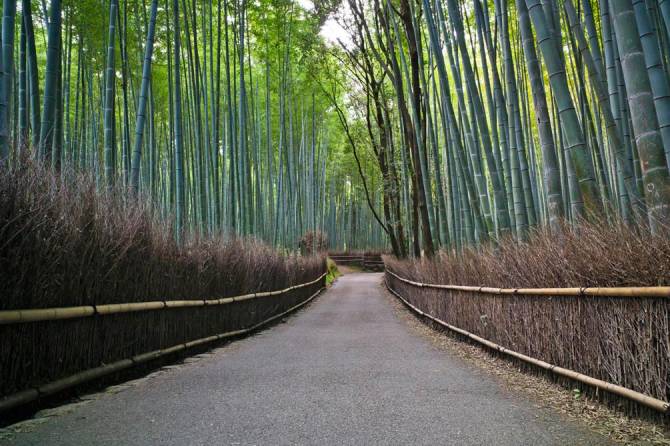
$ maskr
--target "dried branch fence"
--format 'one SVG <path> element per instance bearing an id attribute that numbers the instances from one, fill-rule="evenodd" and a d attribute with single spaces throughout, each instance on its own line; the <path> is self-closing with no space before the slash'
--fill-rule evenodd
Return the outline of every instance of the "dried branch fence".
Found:
<path id="1" fill-rule="evenodd" d="M 0 396 L 0 413 L 91 380 L 196 346 L 248 333 L 283 316 L 309 302 L 325 287 L 325 272 L 313 280 L 277 291 L 258 292 L 212 300 L 175 300 L 0 311 Z"/>
<path id="2" fill-rule="evenodd" d="M 448 329 L 499 352 L 553 373 L 624 398 L 662 413 L 668 413 L 670 392 L 670 287 L 614 287 L 610 288 L 588 287 L 566 288 L 500 288 L 423 283 L 404 278 L 386 266 L 385 283 L 388 289 L 417 313 Z"/>

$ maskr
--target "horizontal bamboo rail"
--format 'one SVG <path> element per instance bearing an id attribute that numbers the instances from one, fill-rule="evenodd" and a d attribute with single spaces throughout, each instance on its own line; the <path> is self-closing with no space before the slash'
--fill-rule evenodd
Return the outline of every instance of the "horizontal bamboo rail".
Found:
<path id="1" fill-rule="evenodd" d="M 206 306 L 223 305 L 258 298 L 284 294 L 293 290 L 311 285 L 321 280 L 328 272 L 324 272 L 321 276 L 310 282 L 292 286 L 282 290 L 260 292 L 218 299 L 204 300 L 179 300 L 142 302 L 96 305 L 36 309 L 8 310 L 0 311 L 0 325 L 44 321 L 89 317 L 97 314 L 104 315 L 171 308 L 198 307 Z"/>
<path id="2" fill-rule="evenodd" d="M 450 324 L 427 313 L 414 306 L 391 287 L 386 279 L 385 284 L 388 290 L 398 297 L 404 304 L 420 315 L 427 318 L 444 327 L 499 352 L 554 373 L 617 395 L 628 399 L 660 412 L 667 413 L 670 407 L 670 403 L 655 398 L 636 391 L 601 380 L 533 358 L 509 349 Z M 387 269 L 386 272 L 404 282 L 420 287 L 419 283 L 410 281 L 399 276 Z M 459 288 L 446 288 L 451 290 L 466 291 L 473 291 Z M 430 288 L 440 288 L 444 290 L 444 286 L 430 286 Z M 620 288 L 605 288 L 605 290 L 616 290 Z M 563 294 L 571 297 L 575 294 Z M 488 293 L 492 294 L 503 294 L 501 293 Z M 630 296 L 629 293 L 622 296 Z"/>
<path id="3" fill-rule="evenodd" d="M 307 299 L 283 312 L 245 329 L 227 332 L 179 344 L 168 348 L 155 350 L 91 369 L 36 387 L 18 392 L 0 399 L 0 413 L 18 406 L 23 405 L 74 386 L 144 363 L 167 355 L 212 342 L 246 334 L 251 332 L 303 306 L 315 298 L 325 288 L 322 287 Z"/>
<path id="4" fill-rule="evenodd" d="M 479 286 L 445 285 L 424 283 L 412 281 L 399 276 L 386 268 L 386 272 L 401 281 L 417 287 L 421 287 L 457 291 L 498 295 L 521 295 L 544 296 L 575 296 L 626 297 L 662 297 L 666 298 L 670 297 L 670 287 L 665 286 L 649 287 L 582 287 L 560 288 L 499 288 Z"/>

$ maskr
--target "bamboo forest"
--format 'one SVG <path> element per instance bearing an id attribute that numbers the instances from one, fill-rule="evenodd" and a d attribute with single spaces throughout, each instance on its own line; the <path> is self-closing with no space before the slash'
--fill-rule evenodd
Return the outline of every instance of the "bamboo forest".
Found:
<path id="1" fill-rule="evenodd" d="M 5 162 L 19 159 L 24 151 L 58 169 L 91 171 L 100 189 L 117 187 L 130 200 L 142 194 L 163 217 L 174 219 L 175 232 L 250 234 L 277 246 L 292 246 L 300 234 L 318 229 L 328 233 L 336 246 L 390 248 L 399 256 L 494 241 L 508 235 L 523 241 L 530 228 L 599 216 L 657 227 L 669 212 L 670 88 L 667 73 L 670 37 L 670 3 L 650 1 L 487 2 L 482 0 L 434 2 L 330 2 L 130 1 L 99 2 L 3 2 L 0 155 Z M 336 37 L 320 31 L 328 21 Z"/>
<path id="2" fill-rule="evenodd" d="M 650 1 L 487 2 L 482 0 L 434 2 L 346 2 L 153 1 L 3 2 L 0 157 L 11 164 L 25 151 L 58 169 L 91 171 L 100 189 L 115 187 L 130 200 L 140 195 L 152 201 L 157 213 L 174 220 L 175 232 L 250 234 L 277 246 L 291 246 L 302 233 L 319 229 L 329 234 L 334 245 L 365 248 L 389 245 L 398 256 L 482 243 L 509 235 L 523 241 L 530 228 L 598 215 L 655 228 L 668 212 L 670 196 L 667 162 L 670 151 L 670 88 L 667 73 L 670 36 L 670 3 Z M 320 31 L 327 22 L 343 38 Z"/>
<path id="3" fill-rule="evenodd" d="M 4 426 L 24 418 L 65 389 L 185 350 L 250 333 L 275 320 L 289 323 L 268 330 L 266 349 L 282 353 L 281 333 L 310 323 L 343 324 L 333 338 L 314 339 L 350 353 L 361 345 L 361 357 L 343 356 L 321 365 L 324 373 L 343 364 L 362 364 L 390 347 L 367 321 L 384 321 L 401 331 L 397 365 L 416 383 L 424 379 L 401 367 L 422 355 L 384 306 L 399 304 L 399 312 L 415 313 L 438 338 L 444 333 L 507 358 L 512 374 L 552 376 L 550 385 L 569 393 L 569 412 L 582 413 L 591 402 L 603 410 L 588 423 L 606 425 L 619 414 L 656 425 L 648 431 L 622 425 L 605 435 L 629 443 L 667 441 L 670 383 L 670 0 L 2 0 L 0 43 L 0 445 Z M 363 436 L 335 431 L 332 444 L 386 444 L 369 429 Z M 407 426 L 406 444 L 433 428 L 438 443 L 450 426 Z M 582 444 L 567 421 L 548 444 Z M 480 431 L 490 415 L 473 409 L 471 427 L 453 426 L 458 432 Z M 392 404 L 437 411 L 441 402 L 416 402 L 414 394 Z M 508 444 L 537 444 L 532 421 Z M 300 373 L 307 373 L 315 356 L 294 359 L 292 349 L 274 365 L 304 360 Z M 272 444 L 240 428 L 239 444 Z M 476 381 L 432 382 L 438 389 L 481 385 Z M 286 444 L 315 443 L 315 438 L 304 432 L 285 439 Z M 388 419 L 375 408 L 359 414 L 362 420 Z M 499 437 L 486 440 L 464 438 L 453 444 L 493 444 Z M 287 315 L 323 292 L 323 296 L 289 320 Z M 333 403 L 344 427 L 349 408 Z M 63 345 L 46 348 L 47 340 L 63 335 Z M 471 394 L 448 404 L 467 407 Z M 371 383 L 358 382 L 363 400 Z M 334 386 L 323 392 L 341 403 Z M 94 434 L 85 444 L 107 444 Z M 358 375 L 341 370 L 345 382 Z M 73 319 L 71 332 L 59 319 Z M 174 444 L 200 444 L 175 437 Z M 506 412 L 504 400 L 491 405 Z"/>

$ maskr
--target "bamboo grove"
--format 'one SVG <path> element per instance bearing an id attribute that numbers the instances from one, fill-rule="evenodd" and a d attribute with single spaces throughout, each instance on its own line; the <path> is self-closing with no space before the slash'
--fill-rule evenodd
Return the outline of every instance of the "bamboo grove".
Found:
<path id="1" fill-rule="evenodd" d="M 303 234 L 320 230 L 328 235 L 333 250 L 390 246 L 399 257 L 490 243 L 508 237 L 524 241 L 532 228 L 603 218 L 658 229 L 667 223 L 670 201 L 670 80 L 670 2 L 665 0 L 318 0 L 159 0 L 11 1 L 2 1 L 0 76 L 0 163 L 12 165 L 26 156 L 50 165 L 65 177 L 78 170 L 94 176 L 101 193 L 123 194 L 125 200 L 149 199 L 159 217 L 172 224 L 177 237 L 220 233 L 256 237 L 276 246 L 293 249 Z M 331 44 L 320 30 L 334 16 L 350 37 Z"/>
<path id="2" fill-rule="evenodd" d="M 345 130 L 363 120 L 366 136 L 346 131 L 349 141 L 360 152 L 370 145 L 377 165 L 376 176 L 383 178 L 377 216 L 397 256 L 430 254 L 441 248 L 453 249 L 496 241 L 508 236 L 524 241 L 531 229 L 544 224 L 556 229 L 565 222 L 577 223 L 583 219 L 607 219 L 648 226 L 656 233 L 667 223 L 670 203 L 670 87 L 668 73 L 670 58 L 670 1 L 660 0 L 345 0 L 346 12 L 338 19 L 353 37 L 334 52 L 357 86 L 337 111 Z M 358 119 L 345 111 L 352 107 L 360 110 Z"/>
<path id="3" fill-rule="evenodd" d="M 385 243 L 381 229 L 369 220 L 357 177 L 340 168 L 340 179 L 329 173 L 335 157 L 348 158 L 341 144 L 341 132 L 322 91 L 329 79 L 308 75 L 324 64 L 325 40 L 318 34 L 321 25 L 334 6 L 325 4 L 308 10 L 289 0 L 159 0 L 2 1 L 2 49 L 0 77 L 0 164 L 19 163 L 23 157 L 34 158 L 67 176 L 80 171 L 94 176 L 101 193 L 123 194 L 126 200 L 149 199 L 159 216 L 173 225 L 176 237 L 222 233 L 260 238 L 273 245 L 293 249 L 302 234 L 317 230 L 331 233 L 334 247 Z M 356 236 L 345 235 L 352 227 Z"/>

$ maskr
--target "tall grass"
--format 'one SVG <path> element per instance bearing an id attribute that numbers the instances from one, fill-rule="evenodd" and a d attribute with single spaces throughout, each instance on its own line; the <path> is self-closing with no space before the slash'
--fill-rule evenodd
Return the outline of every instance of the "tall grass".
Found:
<path id="1" fill-rule="evenodd" d="M 577 226 L 564 225 L 558 233 L 545 228 L 536 229 L 531 233 L 527 242 L 504 240 L 499 244 L 467 249 L 459 253 L 442 251 L 431 259 L 410 260 L 402 261 L 389 257 L 384 258 L 388 265 L 400 275 L 422 282 L 480 286 L 509 287 L 647 286 L 670 285 L 670 230 L 666 225 L 663 231 L 653 235 L 646 226 L 633 227 L 617 222 L 613 224 L 603 221 L 592 223 L 583 222 Z"/>
<path id="2" fill-rule="evenodd" d="M 112 193 L 102 195 L 96 192 L 95 184 L 84 176 L 68 172 L 65 181 L 38 166 L 25 164 L 19 167 L 0 172 L 0 282 L 2 286 L 0 309 L 32 308 L 155 300 L 219 298 L 249 292 L 278 289 L 311 280 L 326 269 L 322 257 L 283 256 L 259 242 L 252 240 L 213 238 L 206 239 L 192 238 L 180 247 L 174 240 L 172 228 L 154 217 L 146 201 L 125 204 Z"/>

